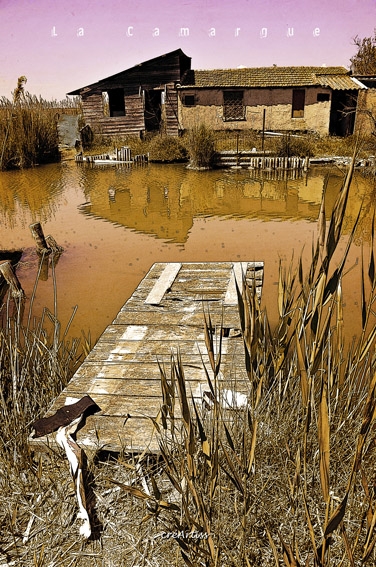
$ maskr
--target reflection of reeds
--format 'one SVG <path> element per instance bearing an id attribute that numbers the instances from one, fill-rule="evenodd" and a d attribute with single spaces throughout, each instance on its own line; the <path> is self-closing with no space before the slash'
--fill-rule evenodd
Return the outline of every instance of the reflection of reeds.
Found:
<path id="1" fill-rule="evenodd" d="M 172 356 L 170 378 L 164 367 L 160 366 L 164 404 L 162 424 L 161 450 L 165 472 L 175 493 L 174 507 L 157 508 L 165 527 L 173 531 L 185 565 L 279 566 L 283 560 L 286 567 L 375 564 L 376 495 L 374 489 L 375 444 L 372 433 L 376 414 L 376 387 L 374 349 L 376 330 L 373 307 L 376 282 L 373 251 L 369 261 L 367 286 L 362 268 L 362 333 L 357 343 L 344 348 L 342 280 L 355 226 L 341 259 L 335 263 L 353 170 L 351 165 L 335 206 L 325 235 L 325 212 L 321 209 L 317 247 L 313 250 L 310 270 L 304 275 L 301 260 L 296 268 L 280 269 L 278 303 L 280 321 L 273 332 L 270 328 L 266 312 L 261 310 L 253 290 L 244 284 L 238 291 L 239 312 L 244 346 L 245 375 L 249 378 L 247 404 L 228 409 L 221 403 L 223 388 L 236 390 L 234 376 L 221 377 L 220 339 L 216 349 L 210 316 L 205 314 L 205 334 L 210 367 L 205 369 L 212 406 L 209 410 L 192 399 L 185 388 L 184 369 L 179 356 Z M 181 421 L 177 420 L 176 407 L 180 407 Z M 364 290 L 369 286 L 368 300 Z M 152 476 L 153 486 L 158 480 Z"/>

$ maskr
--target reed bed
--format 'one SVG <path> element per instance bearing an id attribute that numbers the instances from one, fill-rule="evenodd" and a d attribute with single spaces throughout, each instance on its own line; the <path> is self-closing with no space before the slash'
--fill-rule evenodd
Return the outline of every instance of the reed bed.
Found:
<path id="1" fill-rule="evenodd" d="M 306 274 L 301 261 L 280 266 L 278 293 L 279 322 L 271 329 L 266 310 L 260 306 L 254 290 L 244 283 L 238 289 L 239 320 L 242 342 L 242 370 L 221 368 L 222 331 L 215 329 L 209 312 L 202 313 L 210 365 L 203 366 L 209 395 L 205 403 L 195 403 L 185 388 L 184 369 L 177 350 L 171 354 L 170 364 L 160 364 L 162 403 L 159 419 L 154 422 L 160 439 L 160 455 L 130 455 L 125 451 L 114 460 L 100 452 L 89 456 L 85 487 L 91 493 L 93 537 L 85 542 L 78 536 L 74 492 L 65 459 L 59 451 L 53 450 L 44 458 L 30 455 L 24 438 L 33 412 L 24 411 L 32 398 L 38 409 L 67 378 L 58 363 L 68 366 L 76 358 L 59 337 L 56 314 L 46 314 L 45 321 L 34 325 L 32 317 L 27 318 L 26 333 L 17 308 L 11 324 L 3 329 L 0 339 L 3 372 L 7 395 L 1 403 L 4 417 L 14 410 L 18 416 L 2 431 L 1 473 L 0 552 L 5 564 L 25 566 L 102 566 L 275 567 L 315 567 L 376 565 L 375 419 L 376 415 L 375 318 L 376 280 L 373 224 L 371 254 L 359 265 L 361 334 L 349 345 L 346 341 L 342 280 L 348 276 L 347 256 L 356 230 L 356 223 L 341 253 L 342 229 L 353 172 L 352 163 L 328 222 L 322 205 L 318 221 L 318 236 Z M 228 407 L 221 402 L 224 390 L 236 391 L 239 372 L 248 385 L 245 401 Z M 10 370 L 22 368 L 32 358 L 39 362 L 22 374 Z M 49 342 L 43 328 L 51 320 L 54 331 Z M 33 375 L 22 398 L 18 396 L 29 372 Z M 47 364 L 43 358 L 48 349 L 52 352 Z M 15 430 L 20 431 L 17 444 L 13 439 Z M 42 379 L 38 373 L 40 368 L 47 368 Z M 20 359 L 21 341 L 26 347 Z"/>
<path id="2" fill-rule="evenodd" d="M 15 169 L 30 167 L 44 163 L 59 161 L 57 122 L 60 111 L 78 113 L 77 101 L 47 101 L 40 97 L 32 95 L 24 90 L 27 77 L 20 77 L 11 101 L 5 97 L 0 97 L 0 170 Z"/>
<path id="3" fill-rule="evenodd" d="M 195 169 L 206 169 L 212 167 L 215 154 L 214 132 L 203 124 L 201 124 L 192 128 L 186 133 L 185 142 L 189 156 L 189 167 Z"/>

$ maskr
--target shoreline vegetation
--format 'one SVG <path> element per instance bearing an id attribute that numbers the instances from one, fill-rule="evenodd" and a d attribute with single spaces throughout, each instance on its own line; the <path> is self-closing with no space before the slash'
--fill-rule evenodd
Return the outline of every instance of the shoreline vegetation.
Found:
<path id="1" fill-rule="evenodd" d="M 322 204 L 318 220 L 318 235 L 308 272 L 304 274 L 301 259 L 280 267 L 277 297 L 279 321 L 271 328 L 266 309 L 259 304 L 254 289 L 245 286 L 238 290 L 239 323 L 245 349 L 239 353 L 248 382 L 247 403 L 227 409 L 221 402 L 222 387 L 236 392 L 236 370 L 221 379 L 221 330 L 213 330 L 209 313 L 202 313 L 210 365 L 203 368 L 212 404 L 195 405 L 184 387 L 184 370 L 177 347 L 168 364 L 160 365 L 163 418 L 156 426 L 160 440 L 160 455 L 122 453 L 115 459 L 101 450 L 99 434 L 97 452 L 88 455 L 84 481 L 92 526 L 92 537 L 85 541 L 79 533 L 75 495 L 67 461 L 60 449 L 50 448 L 44 455 L 32 454 L 26 440 L 33 422 L 45 411 L 77 367 L 77 343 L 67 344 L 57 318 L 57 292 L 55 288 L 55 313 L 46 310 L 41 320 L 33 318 L 31 297 L 28 313 L 23 313 L 23 301 L 7 297 L 0 312 L 1 449 L 0 454 L 0 559 L 6 564 L 27 567 L 129 565 L 208 567 L 271 567 L 308 565 L 316 567 L 374 565 L 376 561 L 375 509 L 376 405 L 375 311 L 376 281 L 373 222 L 369 258 L 364 257 L 356 269 L 362 291 L 359 313 L 363 326 L 359 337 L 349 345 L 345 341 L 342 280 L 351 276 L 346 262 L 355 232 L 356 224 L 341 253 L 341 233 L 354 167 L 353 159 L 328 221 Z M 182 420 L 174 419 L 177 406 L 181 408 Z"/>
<path id="2" fill-rule="evenodd" d="M 213 167 L 215 152 L 232 151 L 238 152 L 255 150 L 279 157 L 309 157 L 352 156 L 356 135 L 346 137 L 320 136 L 313 133 L 301 134 L 288 132 L 275 135 L 250 130 L 242 131 L 230 130 L 222 132 L 212 130 L 201 124 L 177 137 L 158 133 L 147 133 L 143 139 L 133 136 L 107 139 L 96 133 L 91 142 L 83 150 L 99 154 L 107 152 L 115 147 L 130 146 L 133 155 L 149 154 L 150 162 L 169 163 L 186 162 L 191 169 L 207 169 Z M 0 171 L 27 168 L 46 163 L 61 161 L 57 126 L 60 115 L 66 113 L 79 115 L 79 124 L 83 125 L 80 106 L 77 100 L 48 101 L 24 91 L 26 77 L 20 77 L 12 99 L 0 98 Z M 373 136 L 363 140 L 358 150 L 359 159 L 375 155 L 375 142 Z"/>
<path id="3" fill-rule="evenodd" d="M 147 135 L 144 139 L 132 136 L 112 139 L 103 138 L 99 135 L 95 136 L 92 144 L 83 150 L 89 153 L 100 154 L 112 151 L 115 147 L 130 146 L 132 154 L 149 154 L 149 162 L 174 163 L 186 162 L 189 168 L 198 169 L 212 169 L 216 152 L 229 151 L 239 153 L 243 151 L 250 152 L 255 148 L 260 156 L 264 150 L 266 155 L 270 155 L 278 157 L 314 157 L 318 158 L 339 157 L 350 158 L 353 154 L 355 144 L 359 142 L 358 137 L 354 135 L 346 137 L 326 136 L 319 136 L 313 133 L 302 134 L 289 132 L 278 135 L 265 135 L 264 140 L 261 132 L 249 130 L 245 131 L 214 131 L 202 124 L 184 133 L 179 138 L 156 133 Z M 358 147 L 358 159 L 366 159 L 375 155 L 375 141 L 372 136 L 361 141 Z"/>

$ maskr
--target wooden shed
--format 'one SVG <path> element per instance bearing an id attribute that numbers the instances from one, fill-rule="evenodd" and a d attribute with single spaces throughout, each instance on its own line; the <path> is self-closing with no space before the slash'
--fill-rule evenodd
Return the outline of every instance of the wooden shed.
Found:
<path id="1" fill-rule="evenodd" d="M 183 76 L 191 67 L 191 58 L 187 57 L 180 48 L 173 51 L 147 61 L 97 82 L 69 92 L 68 95 L 80 95 L 85 123 L 89 125 L 94 133 L 99 133 L 105 136 L 112 136 L 128 134 L 142 136 L 145 132 L 161 130 L 170 135 L 178 135 L 179 130 L 176 83 L 180 82 Z"/>

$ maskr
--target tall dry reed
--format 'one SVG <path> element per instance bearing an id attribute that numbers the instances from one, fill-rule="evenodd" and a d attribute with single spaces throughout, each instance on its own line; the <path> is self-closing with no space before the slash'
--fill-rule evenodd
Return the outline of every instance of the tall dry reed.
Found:
<path id="1" fill-rule="evenodd" d="M 160 366 L 163 402 L 161 423 L 155 423 L 161 434 L 160 448 L 169 489 L 162 488 L 161 480 L 151 473 L 149 498 L 154 501 L 154 508 L 143 520 L 154 518 L 157 525 L 172 534 L 184 564 L 190 566 L 280 566 L 283 562 L 287 567 L 339 565 L 343 566 L 374 565 L 376 561 L 375 423 L 376 411 L 375 319 L 376 281 L 373 228 L 370 258 L 362 263 L 360 276 L 362 332 L 358 340 L 347 346 L 345 341 L 342 288 L 348 257 L 356 226 L 347 241 L 344 253 L 337 261 L 342 226 L 353 174 L 353 160 L 328 222 L 322 205 L 318 222 L 318 237 L 307 274 L 300 259 L 297 266 L 280 267 L 278 294 L 279 323 L 271 330 L 266 310 L 261 309 L 255 293 L 245 282 L 237 291 L 244 352 L 244 376 L 248 377 L 247 405 L 228 409 L 221 404 L 221 392 L 226 388 L 237 389 L 231 373 L 221 376 L 221 332 L 214 332 L 210 314 L 205 316 L 206 343 L 210 364 L 204 368 L 212 404 L 211 410 L 194 401 L 185 388 L 184 369 L 178 353 L 172 356 L 170 371 Z"/>
<path id="2" fill-rule="evenodd" d="M 55 313 L 45 308 L 40 319 L 33 316 L 33 306 L 37 289 L 38 277 L 32 295 L 26 302 L 25 297 L 12 297 L 9 291 L 0 310 L 0 452 L 3 459 L 8 459 L 12 466 L 23 467 L 29 458 L 27 442 L 31 424 L 48 406 L 67 383 L 77 365 L 79 356 L 77 339 L 69 342 L 66 338 L 70 323 L 66 329 L 62 330 L 57 316 L 55 300 Z M 52 270 L 54 275 L 54 261 L 52 257 Z M 54 294 L 56 298 L 56 283 Z"/>
<path id="3" fill-rule="evenodd" d="M 58 144 L 57 120 L 61 110 L 77 112 L 77 101 L 47 101 L 25 91 L 26 77 L 22 76 L 19 80 L 11 101 L 5 97 L 0 98 L 0 170 L 31 167 L 38 164 L 58 161 L 59 157 Z"/>
<path id="4" fill-rule="evenodd" d="M 208 168 L 212 166 L 215 154 L 214 134 L 212 130 L 206 127 L 204 123 L 194 127 L 193 127 L 187 132 L 184 140 L 188 151 L 190 162 L 189 167 L 198 169 L 203 168 Z"/>

